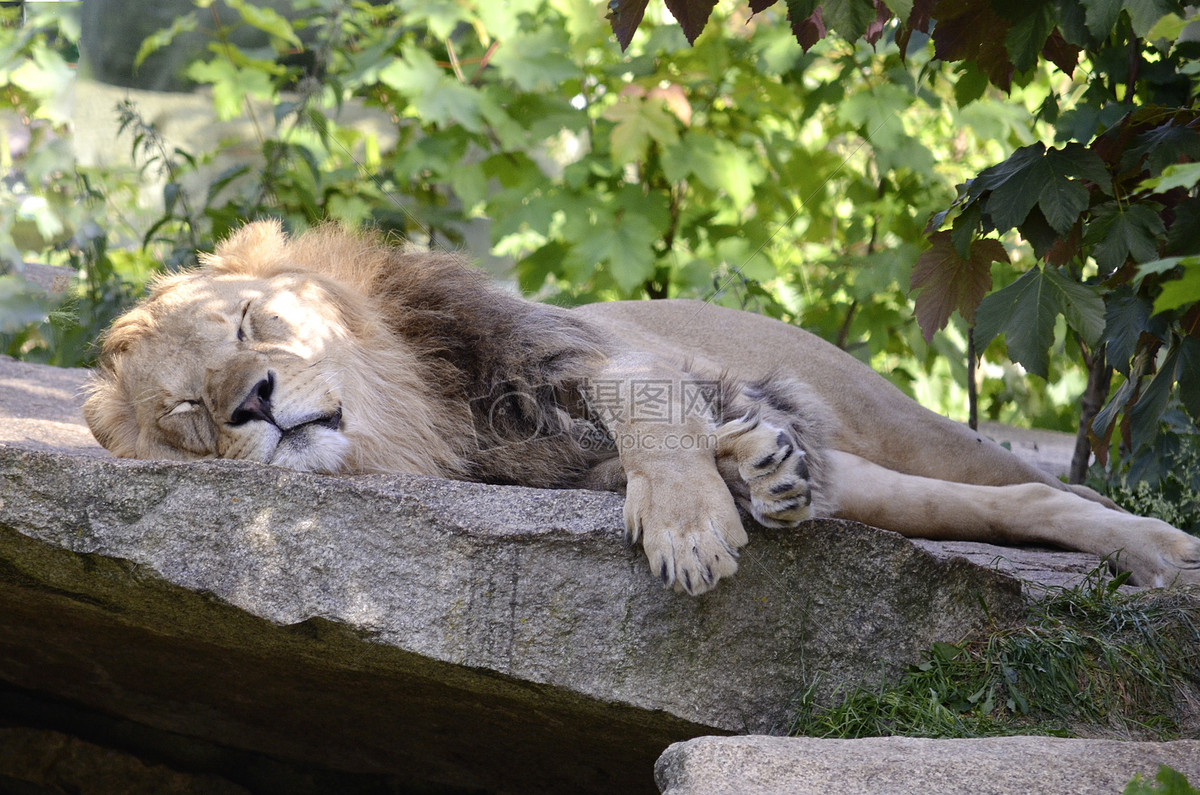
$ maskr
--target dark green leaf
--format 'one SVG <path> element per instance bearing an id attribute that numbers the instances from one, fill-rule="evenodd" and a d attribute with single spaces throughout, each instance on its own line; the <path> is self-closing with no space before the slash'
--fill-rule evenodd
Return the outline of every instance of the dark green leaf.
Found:
<path id="1" fill-rule="evenodd" d="M 1049 251 L 1060 238 L 1059 233 L 1049 225 L 1043 213 L 1035 206 L 1029 213 L 1024 221 L 1018 228 L 1022 237 L 1029 242 L 1034 252 L 1034 256 L 1039 259 L 1044 259 Z"/>
<path id="2" fill-rule="evenodd" d="M 1060 0 L 1058 7 L 1058 29 L 1067 43 L 1083 49 L 1090 44 L 1086 20 L 1086 12 L 1080 0 Z"/>
<path id="3" fill-rule="evenodd" d="M 1180 354 L 1178 376 L 1179 388 L 1178 393 L 1180 400 L 1186 410 L 1196 422 L 1200 423 L 1200 339 L 1193 337 L 1184 337 L 1180 344 Z"/>
<path id="4" fill-rule="evenodd" d="M 1129 13 L 1135 35 L 1145 37 L 1153 27 L 1161 18 L 1174 10 L 1181 10 L 1178 5 L 1167 0 L 1124 0 L 1124 7 Z"/>
<path id="5" fill-rule="evenodd" d="M 1069 327 L 1090 347 L 1096 347 L 1102 338 L 1105 322 L 1105 306 L 1096 288 L 1070 279 L 1057 268 L 1044 268 L 1043 273 L 1047 283 L 1047 300 L 1056 305 L 1057 310 L 1063 314 Z"/>
<path id="6" fill-rule="evenodd" d="M 1158 241 L 1165 235 L 1165 227 L 1157 212 L 1158 205 L 1146 201 L 1124 207 L 1115 202 L 1110 202 L 1095 209 L 1085 237 L 1085 242 L 1094 243 L 1093 255 L 1103 275 L 1110 274 L 1123 265 L 1130 256 L 1136 262 L 1144 262 L 1157 258 Z"/>
<path id="7" fill-rule="evenodd" d="M 1133 394 L 1138 379 L 1128 376 L 1125 381 L 1121 384 L 1105 406 L 1097 413 L 1092 422 L 1092 432 L 1101 438 L 1105 438 L 1112 423 L 1118 414 L 1127 404 Z"/>
<path id="8" fill-rule="evenodd" d="M 1064 176 L 1055 176 L 1047 179 L 1038 198 L 1038 204 L 1049 225 L 1061 235 L 1066 234 L 1089 204 L 1089 195 L 1087 190 L 1080 182 L 1072 180 Z"/>
<path id="9" fill-rule="evenodd" d="M 952 225 L 951 238 L 957 253 L 964 259 L 970 256 L 971 241 L 975 238 L 980 222 L 980 207 L 978 202 L 969 205 L 956 217 Z"/>
<path id="10" fill-rule="evenodd" d="M 1169 256 L 1200 254 L 1200 198 L 1190 198 L 1175 207 L 1175 218 L 1168 231 L 1165 252 Z"/>
<path id="11" fill-rule="evenodd" d="M 1054 9 L 1050 3 L 1039 4 L 1021 3 L 1009 7 L 1022 15 L 1011 21 L 1011 26 L 1005 39 L 1005 44 L 1012 62 L 1016 69 L 1021 72 L 1029 70 L 1037 63 L 1039 55 L 1054 26 Z"/>
<path id="12" fill-rule="evenodd" d="M 1069 326 L 1089 345 L 1094 345 L 1099 341 L 1104 325 L 1104 306 L 1102 300 L 1093 288 L 1070 280 L 1054 267 L 1030 270 L 1011 285 L 986 297 L 976 312 L 976 342 L 982 350 L 1000 333 L 1005 333 L 1009 356 L 1033 373 L 1044 377 L 1048 374 L 1049 349 L 1054 340 L 1055 319 L 1060 314 L 1064 315 Z"/>
<path id="13" fill-rule="evenodd" d="M 1156 436 L 1163 412 L 1167 407 L 1172 388 L 1176 380 L 1176 370 L 1179 359 L 1179 348 L 1177 343 L 1171 346 L 1159 369 L 1129 412 L 1132 435 L 1132 443 L 1134 450 L 1151 441 Z"/>
<path id="14" fill-rule="evenodd" d="M 1182 156 L 1192 160 L 1200 159 L 1200 133 L 1186 125 L 1178 124 L 1173 120 L 1137 136 L 1122 158 L 1122 168 L 1131 170 L 1142 157 L 1146 157 L 1146 165 L 1149 171 L 1149 176 L 1157 176 L 1169 165 L 1176 163 Z"/>
<path id="15" fill-rule="evenodd" d="M 788 11 L 788 18 L 793 24 L 798 23 L 810 17 L 820 4 L 820 0 L 786 0 L 786 4 Z"/>
<path id="16" fill-rule="evenodd" d="M 981 351 L 1000 333 L 1005 334 L 1009 357 L 1033 373 L 1046 378 L 1049 362 L 1048 350 L 1054 339 L 1054 328 L 1057 309 L 1050 300 L 1045 300 L 1046 281 L 1041 269 L 1034 269 L 1022 275 L 1016 282 L 984 298 L 977 310 L 975 333 L 977 345 Z"/>
<path id="17" fill-rule="evenodd" d="M 1106 295 L 1104 338 L 1106 345 L 1108 363 L 1117 370 L 1128 377 L 1130 373 L 1130 362 L 1137 348 L 1141 335 L 1148 330 L 1148 324 L 1151 312 L 1150 299 L 1140 296 L 1127 287 L 1123 287 Z"/>
<path id="18" fill-rule="evenodd" d="M 1093 38 L 1100 40 L 1105 40 L 1117 23 L 1123 4 L 1123 0 L 1082 0 L 1082 4 L 1086 10 L 1086 25 Z"/>
<path id="19" fill-rule="evenodd" d="M 871 23 L 875 21 L 877 13 L 873 0 L 824 0 L 821 4 L 822 16 L 827 28 L 837 33 L 847 41 L 853 42 L 862 37 Z"/>

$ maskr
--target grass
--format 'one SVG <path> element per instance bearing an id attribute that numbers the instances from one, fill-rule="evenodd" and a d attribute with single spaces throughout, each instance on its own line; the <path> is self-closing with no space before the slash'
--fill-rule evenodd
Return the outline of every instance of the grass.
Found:
<path id="1" fill-rule="evenodd" d="M 1023 734 L 1163 740 L 1200 735 L 1200 589 L 1182 589 L 1124 592 L 1119 589 L 1125 578 L 1107 579 L 1099 569 L 1078 587 L 1053 590 L 1029 607 L 1028 623 L 955 644 L 935 643 L 920 662 L 897 677 L 884 677 L 876 687 L 861 686 L 818 704 L 815 685 L 799 696 L 790 735 L 843 738 L 897 735 L 945 738 L 967 738 Z"/>

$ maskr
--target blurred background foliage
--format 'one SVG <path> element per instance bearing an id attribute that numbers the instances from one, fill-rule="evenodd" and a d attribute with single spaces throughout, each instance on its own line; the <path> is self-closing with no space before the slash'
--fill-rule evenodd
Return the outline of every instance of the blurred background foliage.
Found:
<path id="1" fill-rule="evenodd" d="M 768 314 L 813 331 L 865 361 L 933 410 L 966 420 L 969 376 L 975 380 L 980 418 L 1076 432 L 1085 395 L 1105 407 L 1090 439 L 1100 458 L 1093 481 L 1131 500 L 1168 503 L 1183 527 L 1200 521 L 1196 429 L 1200 259 L 1196 77 L 1200 56 L 1189 11 L 1166 0 L 1103 4 L 1072 0 L 1020 5 L 1027 17 L 1001 18 L 1010 50 L 948 50 L 937 4 L 840 0 L 829 9 L 870 11 L 873 17 L 825 13 L 813 3 L 721 5 L 686 34 L 657 0 L 618 45 L 608 18 L 623 4 L 581 0 L 393 2 L 196 0 L 135 52 L 135 70 L 185 50 L 177 81 L 204 93 L 213 125 L 241 120 L 249 132 L 200 149 L 169 138 L 136 99 L 115 106 L 124 161 L 83 166 L 75 147 L 88 134 L 71 116 L 80 41 L 80 3 L 29 3 L 0 10 L 0 352 L 59 365 L 89 364 L 97 334 L 160 270 L 180 268 L 245 220 L 271 215 L 295 230 L 327 220 L 375 225 L 422 244 L 463 250 L 533 298 L 563 303 L 688 296 Z M 32 279 L 36 265 L 66 266 L 77 277 L 64 292 Z M 1072 69 L 1027 42 L 1065 36 L 1078 64 Z"/>

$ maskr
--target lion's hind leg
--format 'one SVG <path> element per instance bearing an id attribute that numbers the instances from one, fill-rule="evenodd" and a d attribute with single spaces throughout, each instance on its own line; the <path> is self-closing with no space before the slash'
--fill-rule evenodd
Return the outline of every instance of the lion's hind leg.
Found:
<path id="1" fill-rule="evenodd" d="M 803 385 L 786 379 L 773 378 L 736 388 L 724 414 L 737 416 L 722 423 L 716 430 L 716 450 L 718 466 L 737 502 L 763 526 L 780 528 L 793 526 L 813 516 L 829 515 L 834 509 L 836 500 L 826 474 L 825 447 L 829 423 L 827 409 Z"/>
<path id="2" fill-rule="evenodd" d="M 1200 540 L 1161 521 L 1116 510 L 1082 496 L 1041 483 L 983 486 L 902 474 L 841 451 L 828 452 L 832 473 L 839 481 L 840 506 L 835 515 L 913 537 L 1009 544 L 1039 544 L 1086 552 L 1110 558 L 1118 569 L 1130 571 L 1132 584 L 1161 587 L 1177 583 L 1200 584 Z"/>

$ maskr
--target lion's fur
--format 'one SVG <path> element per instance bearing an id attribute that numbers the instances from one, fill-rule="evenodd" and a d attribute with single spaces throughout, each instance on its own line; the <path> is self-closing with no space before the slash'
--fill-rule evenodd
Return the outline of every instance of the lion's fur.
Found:
<path id="1" fill-rule="evenodd" d="M 736 569 L 736 549 L 747 541 L 733 500 L 767 525 L 792 526 L 808 516 L 833 515 L 863 519 L 906 534 L 1007 542 L 1047 542 L 1107 554 L 1122 548 L 1141 582 L 1200 578 L 1200 543 L 1163 523 L 1111 511 L 1084 489 L 1079 496 L 994 443 L 917 405 L 853 358 L 803 331 L 765 318 L 695 302 L 624 302 L 568 310 L 527 301 L 484 280 L 454 255 L 395 247 L 378 236 L 325 226 L 291 238 L 275 222 L 246 225 L 202 259 L 201 269 L 158 279 L 144 302 L 116 320 L 105 336 L 85 415 L 97 439 L 117 456 L 147 458 L 240 458 L 332 473 L 412 473 L 528 486 L 627 489 L 626 524 L 631 539 L 641 538 L 653 570 L 668 583 L 699 594 Z M 649 434 L 628 411 L 647 384 L 669 397 L 671 415 Z M 706 396 L 695 406 L 683 399 L 690 392 Z"/>

